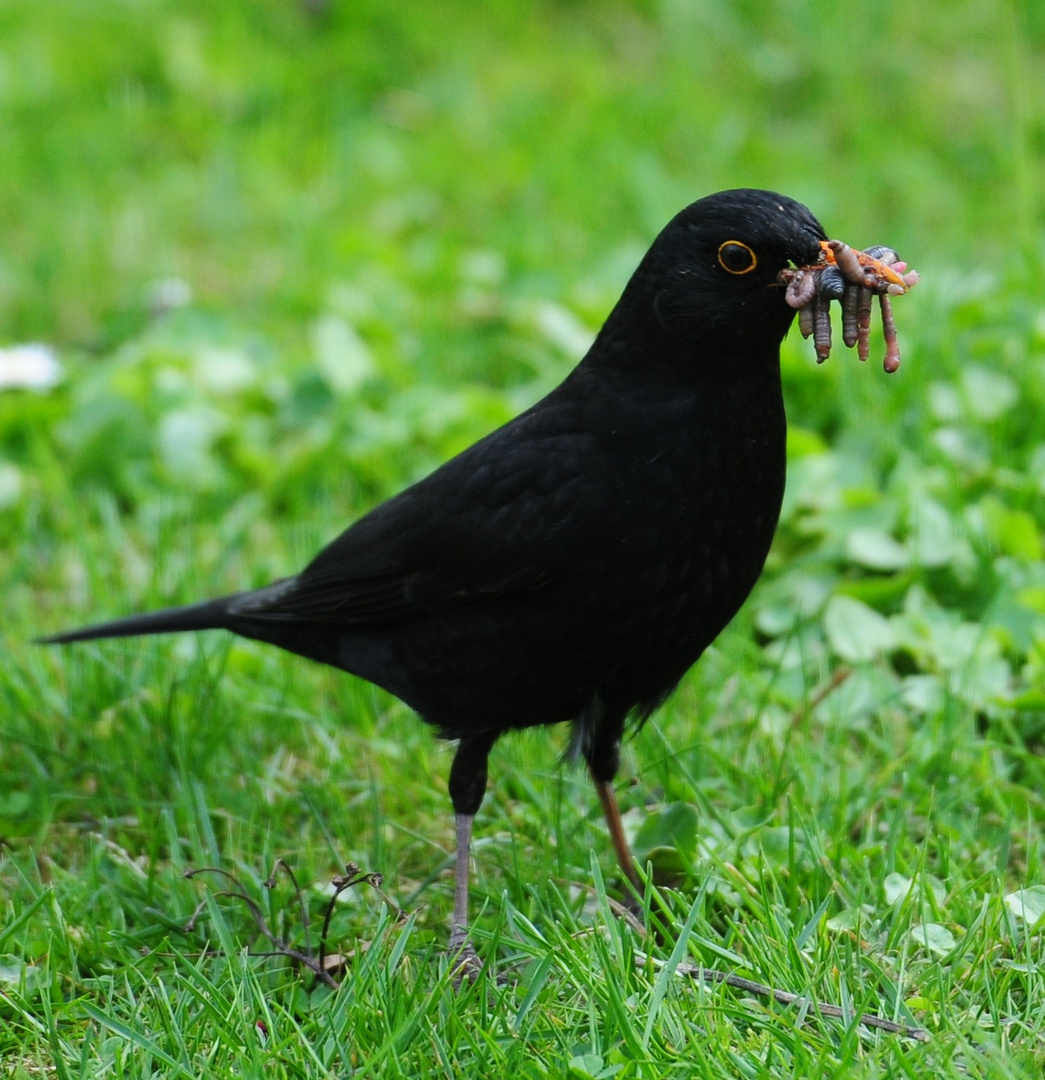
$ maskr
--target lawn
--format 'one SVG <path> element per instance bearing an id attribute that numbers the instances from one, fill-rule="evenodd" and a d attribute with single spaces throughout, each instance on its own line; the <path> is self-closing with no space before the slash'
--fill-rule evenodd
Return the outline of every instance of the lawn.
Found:
<path id="1" fill-rule="evenodd" d="M 0 1072 L 13 1078 L 399 1076 L 635 1077 L 1041 1076 L 1045 1019 L 1045 560 L 1045 5 L 1027 0 L 845 6 L 821 0 L 466 3 L 449 0 L 182 0 L 0 3 L 0 346 L 42 342 L 61 365 L 54 385 L 0 388 L 0 574 L 5 662 L 0 670 Z M 488 973 L 456 994 L 443 952 L 452 897 L 453 824 L 445 783 L 452 753 L 405 706 L 363 682 L 223 633 L 41 649 L 33 637 L 93 620 L 256 586 L 292 572 L 354 518 L 535 400 L 571 370 L 657 230 L 689 200 L 727 186 L 773 187 L 809 204 L 833 237 L 894 246 L 923 275 L 921 285 L 894 303 L 905 360 L 894 376 L 838 347 L 822 368 L 795 331 L 781 354 L 790 425 L 788 490 L 778 539 L 757 592 L 668 703 L 626 744 L 617 791 L 640 858 L 654 870 L 640 926 L 618 914 L 623 892 L 594 792 L 581 769 L 560 763 L 569 733 L 554 728 L 507 737 L 495 749 L 474 852 L 475 941 Z M 275 949 L 259 928 L 314 956 L 326 914 L 337 989 Z M 799 996 L 791 1006 L 685 974 L 698 963 Z M 857 1024 L 862 1012 L 928 1031 L 925 1041 Z M 328 898 L 348 862 L 379 876 Z"/>

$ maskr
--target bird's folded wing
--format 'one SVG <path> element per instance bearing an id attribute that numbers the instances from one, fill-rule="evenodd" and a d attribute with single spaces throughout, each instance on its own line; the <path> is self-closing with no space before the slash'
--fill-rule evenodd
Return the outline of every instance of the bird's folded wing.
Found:
<path id="1" fill-rule="evenodd" d="M 310 621 L 357 624 L 390 621 L 541 588 L 553 580 L 557 533 L 575 486 L 567 475 L 549 496 L 549 464 L 562 466 L 561 445 L 552 447 L 540 439 L 516 448 L 508 474 L 495 475 L 487 466 L 474 468 L 468 451 L 413 487 L 376 508 L 331 543 L 298 576 L 237 598 L 231 613 L 268 621 Z"/>
<path id="2" fill-rule="evenodd" d="M 535 568 L 521 567 L 484 574 L 458 575 L 453 579 L 440 572 L 417 572 L 391 573 L 365 578 L 334 574 L 313 574 L 287 580 L 238 598 L 232 606 L 232 613 L 263 621 L 326 622 L 341 624 L 360 624 L 393 621 L 495 597 L 540 588 L 549 578 Z"/>

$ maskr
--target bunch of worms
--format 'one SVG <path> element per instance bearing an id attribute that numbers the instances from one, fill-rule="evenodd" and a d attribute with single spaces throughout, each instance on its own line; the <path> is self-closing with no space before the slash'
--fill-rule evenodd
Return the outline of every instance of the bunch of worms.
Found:
<path id="1" fill-rule="evenodd" d="M 888 373 L 896 371 L 900 363 L 900 352 L 890 298 L 905 293 L 918 282 L 919 276 L 888 247 L 877 245 L 860 252 L 837 240 L 821 241 L 821 256 L 817 264 L 782 270 L 777 281 L 786 287 L 785 297 L 788 304 L 799 312 L 799 327 L 804 338 L 812 335 L 818 364 L 829 358 L 832 345 L 830 302 L 837 299 L 841 303 L 843 340 L 847 347 L 857 346 L 859 359 L 866 362 L 869 354 L 869 338 L 873 297 L 878 295 L 886 349 L 883 368 Z"/>

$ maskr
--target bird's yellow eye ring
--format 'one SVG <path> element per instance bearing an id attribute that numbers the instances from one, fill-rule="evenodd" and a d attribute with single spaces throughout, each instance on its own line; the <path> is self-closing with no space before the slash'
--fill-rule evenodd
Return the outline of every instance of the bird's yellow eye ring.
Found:
<path id="1" fill-rule="evenodd" d="M 721 244 L 718 250 L 718 262 L 729 273 L 735 275 L 744 275 L 754 270 L 757 265 L 757 257 L 751 247 L 741 241 L 731 240 Z"/>

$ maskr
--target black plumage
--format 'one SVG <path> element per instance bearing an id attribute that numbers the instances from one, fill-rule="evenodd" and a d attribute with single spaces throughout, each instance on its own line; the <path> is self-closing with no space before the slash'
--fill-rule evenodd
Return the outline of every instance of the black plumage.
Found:
<path id="1" fill-rule="evenodd" d="M 785 486 L 785 426 L 778 349 L 795 313 L 777 279 L 781 269 L 816 262 L 825 233 L 807 208 L 775 192 L 741 189 L 706 197 L 677 214 L 652 244 L 584 359 L 559 387 L 527 411 L 356 522 L 297 575 L 264 588 L 185 607 L 135 616 L 52 637 L 51 642 L 221 627 L 360 675 L 402 699 L 446 737 L 460 740 L 449 782 L 458 824 L 458 868 L 452 945 L 464 944 L 467 915 L 467 854 L 473 817 L 486 790 L 488 750 L 509 729 L 571 721 L 574 746 L 587 763 L 598 788 L 623 869 L 636 880 L 611 790 L 626 720 L 648 717 L 735 614 L 760 574 L 774 534 Z"/>

